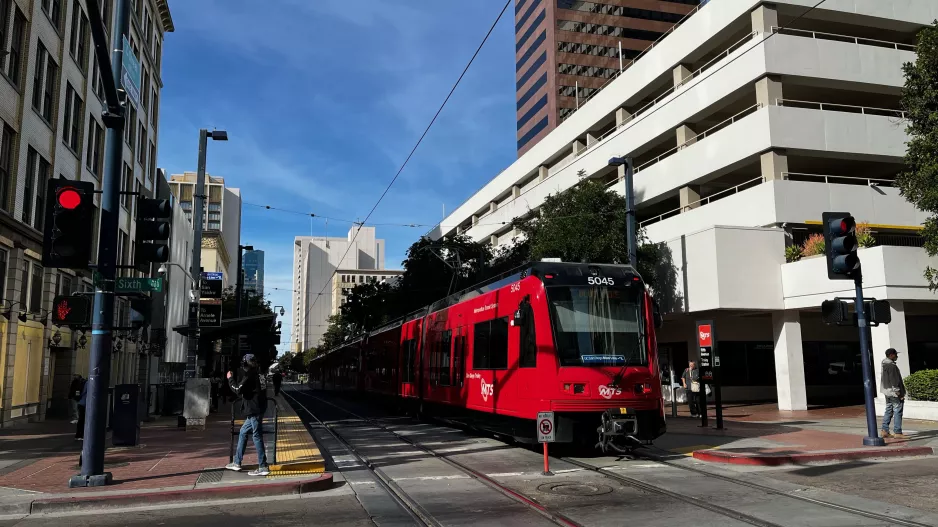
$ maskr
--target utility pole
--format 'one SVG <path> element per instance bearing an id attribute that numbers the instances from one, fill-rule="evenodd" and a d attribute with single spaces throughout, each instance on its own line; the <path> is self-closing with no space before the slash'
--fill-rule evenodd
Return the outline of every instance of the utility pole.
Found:
<path id="1" fill-rule="evenodd" d="M 856 274 L 854 279 L 856 296 L 855 302 L 860 343 L 861 359 L 861 364 L 863 376 L 865 406 L 868 430 L 868 434 L 863 440 L 864 446 L 885 446 L 885 440 L 877 435 L 877 419 L 874 400 L 876 396 L 875 383 L 871 360 L 872 355 L 870 346 L 871 334 L 866 312 L 862 284 L 862 268 Z"/>
<path id="2" fill-rule="evenodd" d="M 624 182 L 626 198 L 627 232 L 627 239 L 629 258 L 629 263 L 633 268 L 637 268 L 637 244 L 636 233 L 637 229 L 634 205 L 633 159 L 630 157 L 614 157 L 608 163 L 608 165 L 617 167 L 620 173 L 620 177 L 624 177 Z"/>
<path id="3" fill-rule="evenodd" d="M 193 285 L 194 294 L 190 297 L 189 314 L 189 333 L 187 339 L 187 363 L 185 373 L 185 379 L 198 377 L 198 355 L 200 335 L 199 324 L 199 296 L 201 276 L 201 249 L 203 217 L 205 202 L 205 184 L 206 156 L 208 132 L 205 128 L 200 130 L 196 187 L 193 198 L 193 228 L 194 232 L 190 273 L 194 280 Z"/>
<path id="4" fill-rule="evenodd" d="M 120 207 L 120 179 L 123 157 L 124 110 L 118 84 L 121 78 L 123 58 L 123 40 L 128 30 L 130 15 L 129 0 L 117 0 L 115 24 L 112 41 L 108 42 L 97 0 L 87 0 L 87 6 L 95 52 L 102 78 L 107 106 L 102 116 L 106 129 L 105 168 L 102 183 L 101 214 L 97 262 L 97 270 L 100 276 L 99 283 L 95 286 L 91 344 L 87 385 L 86 417 L 80 474 L 69 478 L 69 488 L 79 487 L 102 486 L 111 483 L 112 474 L 104 471 L 108 395 L 114 313 L 114 289 L 116 273 L 117 236 Z"/>

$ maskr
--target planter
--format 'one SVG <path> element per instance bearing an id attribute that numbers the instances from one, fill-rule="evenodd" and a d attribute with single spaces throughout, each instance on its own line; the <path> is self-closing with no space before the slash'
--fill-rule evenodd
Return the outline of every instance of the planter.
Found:
<path id="1" fill-rule="evenodd" d="M 903 419 L 911 419 L 933 421 L 938 421 L 938 402 L 911 400 L 907 398 L 903 408 Z M 885 399 L 880 397 L 875 400 L 876 412 L 877 416 L 882 416 L 885 408 Z"/>

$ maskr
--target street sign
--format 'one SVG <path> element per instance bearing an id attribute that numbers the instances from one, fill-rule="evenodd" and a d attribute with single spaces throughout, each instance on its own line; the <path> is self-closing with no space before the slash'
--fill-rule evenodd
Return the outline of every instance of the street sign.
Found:
<path id="1" fill-rule="evenodd" d="M 134 293 L 159 292 L 163 291 L 163 278 L 142 278 L 120 277 L 115 279 L 115 289 L 116 293 Z"/>
<path id="2" fill-rule="evenodd" d="M 209 303 L 203 302 L 199 304 L 199 325 L 203 327 L 221 327 L 222 311 L 222 306 L 220 302 L 216 303 Z"/>
<path id="3" fill-rule="evenodd" d="M 127 94 L 129 99 L 137 109 L 140 109 L 140 93 L 141 75 L 139 62 L 136 57 L 126 36 L 123 36 L 121 84 Z"/>
<path id="4" fill-rule="evenodd" d="M 537 426 L 538 442 L 545 443 L 556 441 L 555 440 L 554 412 L 539 412 L 537 418 Z"/>
<path id="5" fill-rule="evenodd" d="M 699 351 L 699 367 L 701 384 L 713 385 L 714 391 L 716 414 L 716 429 L 723 429 L 723 420 L 721 395 L 720 362 L 714 324 L 711 320 L 696 322 L 697 340 Z M 702 388 L 700 397 L 701 407 L 700 411 L 703 426 L 707 426 L 706 391 Z"/>
<path id="6" fill-rule="evenodd" d="M 220 299 L 222 296 L 222 292 L 223 274 L 219 272 L 203 272 L 200 281 L 200 296 L 204 299 Z"/>

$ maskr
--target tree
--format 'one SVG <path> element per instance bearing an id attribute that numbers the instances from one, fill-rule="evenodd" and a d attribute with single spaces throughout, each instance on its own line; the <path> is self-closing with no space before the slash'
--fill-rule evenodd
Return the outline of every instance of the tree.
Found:
<path id="1" fill-rule="evenodd" d="M 343 320 L 349 324 L 356 330 L 369 330 L 384 324 L 398 315 L 398 290 L 385 282 L 369 282 L 356 285 L 350 292 L 341 308 Z"/>
<path id="2" fill-rule="evenodd" d="M 286 352 L 278 358 L 278 363 L 281 371 L 289 371 L 291 362 L 292 362 L 294 354 L 291 352 Z"/>
<path id="3" fill-rule="evenodd" d="M 402 264 L 404 272 L 397 286 L 399 300 L 396 314 L 400 316 L 430 304 L 479 281 L 486 275 L 486 265 L 492 258 L 492 251 L 487 245 L 476 242 L 464 235 L 457 235 L 433 241 L 425 236 L 411 245 L 407 252 L 407 256 Z"/>
<path id="4" fill-rule="evenodd" d="M 511 263 L 552 257 L 571 262 L 628 263 L 626 198 L 618 194 L 607 190 L 605 185 L 595 180 L 586 180 L 580 184 L 557 194 L 548 196 L 540 208 L 525 217 L 516 219 L 512 224 L 525 236 L 523 241 L 516 240 L 513 245 L 496 254 L 495 262 Z M 637 270 L 651 289 L 663 312 L 671 312 L 682 308 L 682 297 L 676 290 L 677 282 L 676 271 L 670 249 L 664 244 L 653 244 L 648 241 L 642 229 L 637 230 Z"/>
<path id="5" fill-rule="evenodd" d="M 246 317 L 267 314 L 273 314 L 270 302 L 251 290 L 245 290 L 242 297 L 241 316 Z M 237 311 L 237 298 L 234 285 L 223 290 L 222 295 L 222 319 L 228 319 L 239 318 Z"/>
<path id="6" fill-rule="evenodd" d="M 341 314 L 332 315 L 328 319 L 328 326 L 322 337 L 318 349 L 326 351 L 333 349 L 346 341 L 353 333 L 351 325 L 346 322 Z"/>
<path id="7" fill-rule="evenodd" d="M 938 252 L 938 88 L 938 20 L 933 25 L 922 30 L 918 37 L 917 60 L 913 63 L 906 63 L 903 67 L 906 80 L 902 98 L 902 105 L 908 120 L 907 132 L 910 138 L 905 159 L 906 170 L 898 176 L 897 181 L 902 195 L 919 209 L 931 214 L 926 220 L 922 233 L 926 253 L 933 258 Z M 929 266 L 923 271 L 932 291 L 938 290 L 938 270 Z"/>

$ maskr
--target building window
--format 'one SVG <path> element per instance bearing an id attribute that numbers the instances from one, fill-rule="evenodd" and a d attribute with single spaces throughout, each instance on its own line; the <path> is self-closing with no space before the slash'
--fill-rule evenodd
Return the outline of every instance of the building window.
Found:
<path id="1" fill-rule="evenodd" d="M 598 14 L 634 18 L 672 23 L 676 23 L 683 19 L 684 15 L 659 11 L 605 4 L 587 1 L 582 1 L 560 0 L 558 3 L 558 8 Z"/>
<path id="2" fill-rule="evenodd" d="M 563 53 L 569 53 L 612 58 L 618 58 L 620 49 L 616 46 L 606 46 L 595 44 L 590 44 L 571 42 L 558 42 L 557 45 L 558 52 Z M 621 51 L 623 59 L 633 59 L 642 53 L 642 51 L 624 48 Z"/>
<path id="3" fill-rule="evenodd" d="M 117 265 L 124 265 L 127 253 L 127 249 L 128 237 L 122 230 L 119 230 L 118 235 L 117 259 L 116 260 Z M 124 271 L 123 269 L 118 269 L 118 275 L 123 275 Z"/>
<path id="4" fill-rule="evenodd" d="M 57 73 L 57 66 L 52 57 L 43 44 L 40 41 L 37 45 L 37 53 L 32 100 L 32 106 L 44 119 L 51 126 L 54 121 L 53 117 L 55 88 Z"/>
<path id="5" fill-rule="evenodd" d="M 218 222 L 209 222 L 207 228 L 210 230 L 220 230 L 221 228 L 220 223 Z"/>
<path id="6" fill-rule="evenodd" d="M 69 49 L 71 55 L 78 65 L 83 73 L 86 72 L 87 67 L 88 31 L 88 19 L 86 15 L 82 10 L 78 0 L 73 1 L 70 42 Z"/>
<path id="7" fill-rule="evenodd" d="M 139 162 L 145 169 L 147 165 L 146 162 L 147 150 L 146 146 L 147 142 L 147 136 L 145 124 L 143 122 L 139 122 L 138 127 L 138 140 L 137 151 L 138 155 L 137 158 Z"/>
<path id="8" fill-rule="evenodd" d="M 147 177 L 148 181 L 151 186 L 156 176 L 156 148 L 152 140 L 149 144 L 149 164 L 147 172 Z"/>
<path id="9" fill-rule="evenodd" d="M 598 88 L 579 87 L 578 90 L 576 86 L 560 86 L 558 89 L 558 96 L 571 97 L 587 98 L 601 90 Z"/>
<path id="10" fill-rule="evenodd" d="M 70 276 L 62 273 L 58 273 L 59 281 L 57 289 L 57 294 L 63 296 L 70 295 L 72 291 L 72 280 Z"/>
<path id="11" fill-rule="evenodd" d="M 0 0 L 0 55 L 3 55 L 3 51 L 6 51 L 7 31 L 9 20 L 9 16 L 11 12 L 11 0 Z M 2 59 L 0 56 L 0 68 L 3 64 Z"/>
<path id="12" fill-rule="evenodd" d="M 36 263 L 26 259 L 22 269 L 22 282 L 19 301 L 22 310 L 33 313 L 39 313 L 41 306 L 42 278 L 42 267 Z"/>
<path id="13" fill-rule="evenodd" d="M 154 40 L 154 48 L 153 59 L 155 62 L 157 70 L 159 71 L 161 64 L 161 44 L 157 36 Z"/>
<path id="14" fill-rule="evenodd" d="M 96 60 L 92 60 L 92 88 L 94 93 L 98 98 L 99 100 L 104 101 L 105 96 L 104 95 L 103 83 L 101 78 L 99 66 Z"/>
<path id="15" fill-rule="evenodd" d="M 124 135 L 124 139 L 132 152 L 134 149 L 136 138 L 136 132 L 137 128 L 134 123 L 137 123 L 136 112 L 132 104 L 128 104 L 126 108 L 125 114 Z"/>
<path id="16" fill-rule="evenodd" d="M 33 226 L 41 231 L 43 222 L 45 189 L 50 175 L 50 164 L 30 146 L 27 155 L 27 167 L 24 182 L 24 191 L 22 221 L 26 224 Z M 33 206 L 35 202 L 35 211 Z"/>
<path id="17" fill-rule="evenodd" d="M 15 133 L 9 126 L 4 123 L 2 129 L 2 135 L 0 135 L 0 208 L 9 212 L 9 190 L 11 182 L 14 181 L 13 166 L 13 154 L 15 150 Z"/>
<path id="18" fill-rule="evenodd" d="M 142 100 L 141 102 L 144 111 L 148 113 L 150 108 L 149 102 L 150 100 L 150 92 L 151 92 L 148 73 L 145 67 L 141 67 L 141 84 L 140 88 Z"/>
<path id="19" fill-rule="evenodd" d="M 121 191 L 128 192 L 132 191 L 133 179 L 133 171 L 128 164 L 124 163 L 124 174 L 121 187 Z M 131 201 L 132 195 L 128 194 L 123 194 L 121 197 L 122 206 L 129 211 L 131 208 Z"/>
<path id="20" fill-rule="evenodd" d="M 67 83 L 65 105 L 63 135 L 63 140 L 76 154 L 80 156 L 80 130 L 81 118 L 83 111 L 83 102 L 79 97 L 77 93 L 70 83 Z"/>
<path id="21" fill-rule="evenodd" d="M 105 26 L 107 32 L 109 33 L 111 29 L 111 21 L 113 12 L 112 8 L 113 0 L 100 0 L 98 4 L 99 4 L 102 20 Z"/>
<path id="22" fill-rule="evenodd" d="M 61 24 L 61 0 L 41 0 L 41 9 L 49 18 L 55 28 L 59 31 Z"/>
<path id="23" fill-rule="evenodd" d="M 15 86 L 19 87 L 21 82 L 22 68 L 22 60 L 27 21 L 25 17 L 18 8 L 14 8 L 14 17 L 10 41 L 10 46 L 8 54 L 6 58 L 6 74 Z"/>
<path id="24" fill-rule="evenodd" d="M 558 64 L 558 73 L 564 75 L 572 75 L 605 79 L 609 79 L 617 75 L 621 71 L 617 68 L 607 68 L 596 66 L 569 64 Z"/>
<path id="25" fill-rule="evenodd" d="M 103 149 L 104 134 L 103 126 L 99 124 L 91 114 L 89 114 L 88 139 L 87 148 L 86 165 L 91 173 L 98 177 L 101 177 L 101 156 Z"/>
<path id="26" fill-rule="evenodd" d="M 588 34 L 601 35 L 650 41 L 655 41 L 664 34 L 661 32 L 635 29 L 608 25 L 566 20 L 557 20 L 557 27 L 561 30 Z"/>
<path id="27" fill-rule="evenodd" d="M 152 94 L 151 98 L 152 102 L 152 106 L 148 108 L 149 121 L 152 126 L 155 131 L 156 129 L 157 120 L 156 115 L 158 111 L 158 91 L 154 86 L 152 89 Z"/>

